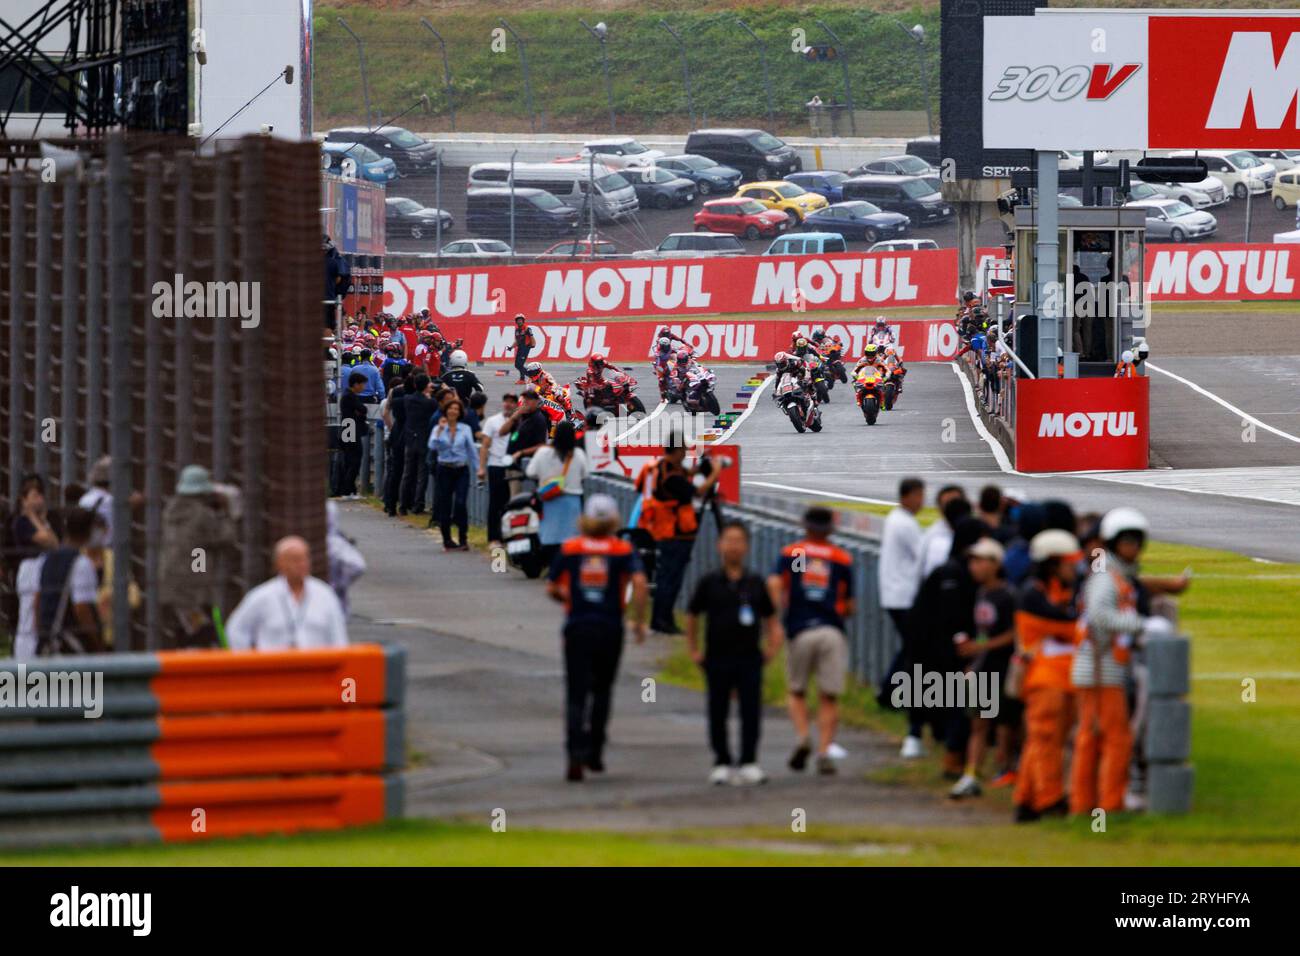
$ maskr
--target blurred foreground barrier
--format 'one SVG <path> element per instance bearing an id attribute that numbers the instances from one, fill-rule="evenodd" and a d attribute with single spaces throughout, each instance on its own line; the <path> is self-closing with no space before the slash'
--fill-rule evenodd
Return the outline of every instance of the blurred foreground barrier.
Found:
<path id="1" fill-rule="evenodd" d="M 1170 634 L 1146 639 L 1143 651 L 1147 666 L 1148 708 L 1143 746 L 1147 765 L 1147 789 L 1148 811 L 1153 814 L 1181 814 L 1190 812 L 1195 771 L 1188 761 L 1191 750 L 1191 711 L 1186 697 L 1190 689 L 1190 642 L 1186 637 Z"/>
<path id="2" fill-rule="evenodd" d="M 338 828 L 401 817 L 403 800 L 400 773 L 405 761 L 404 691 L 405 651 L 391 646 L 359 645 L 342 649 L 266 653 L 210 651 L 44 659 L 28 663 L 0 661 L 0 847 L 193 840 L 214 837 Z"/>

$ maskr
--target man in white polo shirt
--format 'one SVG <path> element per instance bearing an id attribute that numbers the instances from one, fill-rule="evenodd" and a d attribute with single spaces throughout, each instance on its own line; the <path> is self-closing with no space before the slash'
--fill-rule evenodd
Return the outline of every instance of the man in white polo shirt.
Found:
<path id="1" fill-rule="evenodd" d="M 226 626 L 230 650 L 273 650 L 339 647 L 348 645 L 345 618 L 335 591 L 325 582 L 310 576 L 310 552 L 306 541 L 299 536 L 282 538 L 275 546 L 274 559 L 277 576 L 250 591 L 235 610 Z"/>

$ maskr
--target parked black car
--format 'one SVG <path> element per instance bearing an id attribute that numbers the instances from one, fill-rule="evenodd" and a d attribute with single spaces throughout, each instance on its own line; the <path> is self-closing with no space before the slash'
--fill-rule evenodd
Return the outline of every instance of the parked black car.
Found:
<path id="1" fill-rule="evenodd" d="M 907 154 L 918 157 L 936 169 L 940 168 L 942 162 L 940 137 L 936 135 L 929 135 L 908 141 L 905 148 Z"/>
<path id="2" fill-rule="evenodd" d="M 470 190 L 466 196 L 466 228 L 473 234 L 496 238 L 510 237 L 511 205 L 513 197 L 515 222 L 514 233 L 515 237 L 559 237 L 572 235 L 579 223 L 579 210 L 563 203 L 552 194 L 541 189 L 525 188 L 509 188 L 494 187 Z"/>
<path id="3" fill-rule="evenodd" d="M 386 201 L 386 235 L 391 238 L 408 236 L 417 240 L 435 236 L 437 232 L 437 223 L 441 217 L 441 229 L 444 234 L 454 226 L 454 220 L 449 212 L 432 207 L 425 207 L 413 199 L 402 197 L 388 197 Z"/>
<path id="4" fill-rule="evenodd" d="M 338 142 L 359 142 L 371 148 L 382 157 L 391 157 L 401 176 L 431 174 L 435 163 L 436 146 L 404 128 L 395 126 L 385 126 L 372 130 L 362 127 L 343 128 L 331 130 L 327 136 L 327 141 Z"/>
<path id="5" fill-rule="evenodd" d="M 889 212 L 896 212 L 907 216 L 913 226 L 931 225 L 946 221 L 953 216 L 952 208 L 924 177 L 895 175 L 871 175 L 854 176 L 841 184 L 845 200 L 865 200 Z"/>
<path id="6" fill-rule="evenodd" d="M 684 152 L 706 156 L 723 165 L 739 169 L 747 181 L 761 181 L 778 180 L 790 173 L 803 170 L 802 160 L 793 148 L 768 132 L 756 129 L 705 129 L 689 133 Z"/>
<path id="7" fill-rule="evenodd" d="M 669 209 L 677 206 L 688 205 L 694 200 L 697 188 L 694 182 L 672 171 L 655 166 L 622 170 L 622 176 L 631 183 L 641 208 Z"/>

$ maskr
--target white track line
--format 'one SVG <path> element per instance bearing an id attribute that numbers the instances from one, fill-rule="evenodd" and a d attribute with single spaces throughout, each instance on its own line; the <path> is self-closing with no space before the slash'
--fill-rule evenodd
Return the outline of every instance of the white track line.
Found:
<path id="1" fill-rule="evenodd" d="M 1172 378 L 1213 401 L 1256 426 L 1287 440 L 1300 444 L 1300 437 L 1288 433 L 1266 423 L 1251 415 L 1212 392 L 1197 384 L 1181 376 L 1154 365 L 1148 361 L 1146 366 L 1151 370 Z"/>
<path id="2" fill-rule="evenodd" d="M 624 432 L 614 437 L 613 444 L 618 445 L 653 419 L 659 416 L 668 406 L 667 401 L 661 401 L 654 410 L 637 422 Z"/>
<path id="3" fill-rule="evenodd" d="M 747 408 L 735 419 L 729 428 L 710 444 L 721 444 L 727 441 L 754 410 L 760 397 L 769 384 L 774 380 L 776 374 L 770 374 L 763 380 L 751 395 Z"/>
<path id="4" fill-rule="evenodd" d="M 1001 471 L 1010 474 L 1019 474 L 1012 466 L 1004 448 L 989 432 L 980 418 L 975 403 L 975 398 L 971 384 L 955 362 L 949 362 L 950 367 L 961 383 L 968 412 L 975 430 L 980 437 L 987 443 Z"/>
<path id="5" fill-rule="evenodd" d="M 896 506 L 898 501 L 892 501 L 860 496 L 844 493 L 821 490 L 770 482 L 742 479 L 742 484 L 812 495 L 834 500 L 839 500 L 889 506 Z"/>

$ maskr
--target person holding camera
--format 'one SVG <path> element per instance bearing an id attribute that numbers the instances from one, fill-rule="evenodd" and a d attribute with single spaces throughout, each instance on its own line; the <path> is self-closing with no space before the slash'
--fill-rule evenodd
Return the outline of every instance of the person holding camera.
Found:
<path id="1" fill-rule="evenodd" d="M 642 497 L 638 526 L 648 532 L 655 542 L 655 585 L 650 628 L 664 634 L 681 634 L 674 618 L 674 607 L 695 542 L 699 521 L 694 505 L 697 498 L 708 501 L 727 463 L 719 460 L 716 468 L 704 455 L 693 469 L 685 466 L 686 444 L 682 435 L 676 433 L 670 436 L 662 457 L 644 466 L 636 479 L 636 489 Z"/>

